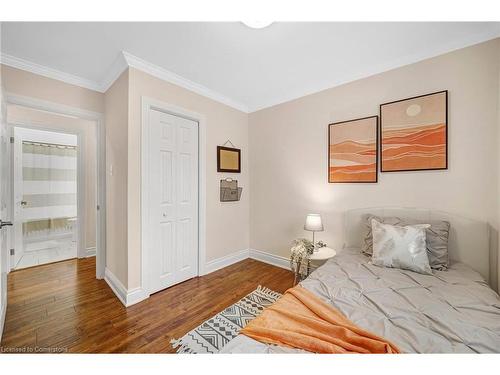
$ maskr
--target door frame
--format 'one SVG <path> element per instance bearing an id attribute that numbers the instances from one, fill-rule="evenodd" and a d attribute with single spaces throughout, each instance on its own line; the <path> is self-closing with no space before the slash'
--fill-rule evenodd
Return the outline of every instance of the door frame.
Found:
<path id="1" fill-rule="evenodd" d="M 39 126 L 21 121 L 6 122 L 12 135 L 14 128 L 37 130 L 56 133 L 75 135 L 77 139 L 77 224 L 78 232 L 77 241 L 78 245 L 77 252 L 77 257 L 82 258 L 86 257 L 85 237 L 86 229 L 85 225 L 86 211 L 86 206 L 85 185 L 86 187 L 85 174 L 86 167 L 85 160 L 85 148 L 84 135 L 82 131 L 77 130 L 73 131 L 63 129 L 53 128 L 49 126 Z M 12 179 L 11 189 L 12 191 L 10 203 L 11 205 L 12 219 L 14 219 L 16 182 L 13 178 Z M 11 172 L 13 167 L 15 169 L 13 154 L 14 150 L 11 148 Z M 11 262 L 10 267 L 10 271 L 13 267 Z M 15 232 L 14 234 L 14 242 L 15 240 Z M 13 177 L 12 172 L 11 177 Z"/>
<path id="2" fill-rule="evenodd" d="M 141 289 L 144 291 L 146 299 L 151 294 L 150 284 L 147 275 L 149 255 L 151 249 L 146 231 L 149 213 L 149 196 L 147 188 L 149 179 L 149 152 L 147 152 L 149 143 L 149 111 L 155 110 L 179 117 L 198 122 L 198 265 L 197 276 L 205 275 L 206 247 L 206 136 L 206 121 L 204 115 L 194 112 L 172 104 L 164 102 L 145 96 L 141 96 L 142 117 L 141 126 L 141 231 Z"/>
<path id="3" fill-rule="evenodd" d="M 96 122 L 96 191 L 97 217 L 96 230 L 96 279 L 104 279 L 106 261 L 106 161 L 105 157 L 106 153 L 106 138 L 104 118 L 104 114 L 39 99 L 8 93 L 5 93 L 5 104 L 18 105 L 32 109 L 46 111 L 65 116 L 70 116 Z M 64 133 L 65 130 L 36 127 L 36 129 L 52 131 Z M 8 123 L 16 126 L 27 127 L 26 125 L 19 125 L 7 122 Z M 79 183 L 84 182 L 79 173 Z M 80 170 L 84 172 L 84 164 Z M 78 205 L 78 211 L 81 205 Z M 82 233 L 81 238 L 85 235 Z"/>

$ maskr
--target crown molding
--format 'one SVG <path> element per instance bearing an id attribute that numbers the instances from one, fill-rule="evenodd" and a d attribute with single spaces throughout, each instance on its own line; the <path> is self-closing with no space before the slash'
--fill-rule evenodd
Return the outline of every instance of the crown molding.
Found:
<path id="1" fill-rule="evenodd" d="M 1 63 L 8 66 L 26 71 L 49 78 L 95 91 L 102 92 L 102 87 L 99 83 L 51 68 L 26 60 L 10 55 L 3 53 L 1 55 Z"/>
<path id="2" fill-rule="evenodd" d="M 189 80 L 172 72 L 137 57 L 127 52 L 123 51 L 122 53 L 126 61 L 128 66 L 142 71 L 160 79 L 184 88 L 200 95 L 214 100 L 243 112 L 248 113 L 248 108 L 247 106 L 195 82 Z"/>
<path id="3" fill-rule="evenodd" d="M 106 92 L 109 88 L 129 66 L 149 74 L 157 78 L 184 88 L 200 95 L 211 99 L 243 112 L 248 113 L 248 107 L 206 87 L 137 57 L 127 52 L 122 51 L 111 66 L 101 82 L 97 82 L 86 79 L 16 57 L 3 53 L 1 55 L 1 63 L 5 65 L 57 80 L 74 85 L 102 93 Z"/>
<path id="4" fill-rule="evenodd" d="M 102 92 L 106 92 L 120 76 L 128 67 L 128 64 L 122 51 L 119 54 L 113 63 L 109 68 L 105 76 L 100 85 L 102 90 Z"/>

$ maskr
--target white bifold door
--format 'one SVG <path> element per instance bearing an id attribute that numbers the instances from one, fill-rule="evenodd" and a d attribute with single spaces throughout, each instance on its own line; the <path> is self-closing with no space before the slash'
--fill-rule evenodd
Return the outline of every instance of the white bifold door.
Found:
<path id="1" fill-rule="evenodd" d="M 148 229 L 142 233 L 149 235 L 148 241 L 147 273 L 149 280 L 149 292 L 153 293 L 198 275 L 198 122 L 155 110 L 150 108 L 148 124 L 149 137 L 149 186 L 146 187 L 149 200 Z"/>

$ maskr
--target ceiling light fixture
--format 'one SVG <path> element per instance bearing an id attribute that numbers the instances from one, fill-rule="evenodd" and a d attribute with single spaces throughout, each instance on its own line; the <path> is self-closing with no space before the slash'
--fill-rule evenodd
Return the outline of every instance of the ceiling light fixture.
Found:
<path id="1" fill-rule="evenodd" d="M 252 20 L 248 20 L 246 21 L 242 21 L 243 24 L 250 28 L 256 29 L 260 29 L 265 28 L 269 26 L 274 22 L 272 21 Z"/>

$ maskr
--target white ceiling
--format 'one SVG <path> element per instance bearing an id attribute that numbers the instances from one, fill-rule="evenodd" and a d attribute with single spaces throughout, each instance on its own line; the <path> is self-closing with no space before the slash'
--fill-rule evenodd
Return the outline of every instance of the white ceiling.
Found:
<path id="1" fill-rule="evenodd" d="M 3 22 L 1 49 L 4 61 L 18 61 L 13 65 L 30 67 L 37 64 L 59 73 L 62 78 L 77 76 L 88 86 L 105 89 L 111 77 L 115 78 L 117 60 L 123 50 L 139 58 L 143 65 L 153 66 L 171 77 L 186 81 L 201 92 L 241 109 L 251 112 L 350 81 L 500 36 L 500 23 L 275 23 L 264 29 L 251 29 L 240 23 L 171 23 L 43 23 Z"/>

